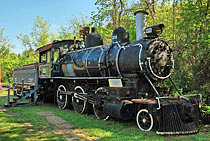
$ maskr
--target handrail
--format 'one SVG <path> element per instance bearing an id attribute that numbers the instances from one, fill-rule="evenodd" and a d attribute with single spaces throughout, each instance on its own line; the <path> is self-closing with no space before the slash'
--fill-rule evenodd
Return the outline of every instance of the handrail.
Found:
<path id="1" fill-rule="evenodd" d="M 154 76 L 157 78 L 161 79 L 165 79 L 169 77 L 171 75 L 172 71 L 171 72 L 166 76 L 162 77 L 155 74 L 152 69 L 150 60 L 152 59 L 149 57 L 147 57 L 149 68 L 151 72 L 153 75 Z M 174 60 L 172 60 L 172 70 L 174 69 Z"/>

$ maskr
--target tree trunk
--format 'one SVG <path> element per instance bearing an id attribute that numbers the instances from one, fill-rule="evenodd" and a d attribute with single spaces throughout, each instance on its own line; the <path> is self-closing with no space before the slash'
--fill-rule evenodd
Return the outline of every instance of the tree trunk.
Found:
<path id="1" fill-rule="evenodd" d="M 114 0 L 113 3 L 113 10 L 114 8 L 113 17 L 113 24 L 114 30 L 117 26 L 117 6 L 116 8 L 117 4 L 116 0 Z"/>
<path id="2" fill-rule="evenodd" d="M 122 0 L 120 0 L 120 11 L 118 17 L 118 27 L 122 26 L 121 25 L 121 16 L 123 12 L 124 5 Z"/>
<path id="3" fill-rule="evenodd" d="M 150 2 L 150 0 L 145 0 L 146 6 L 147 4 L 147 9 L 148 9 L 150 14 L 152 18 L 152 23 L 154 23 L 154 18 L 153 14 L 152 5 Z"/>

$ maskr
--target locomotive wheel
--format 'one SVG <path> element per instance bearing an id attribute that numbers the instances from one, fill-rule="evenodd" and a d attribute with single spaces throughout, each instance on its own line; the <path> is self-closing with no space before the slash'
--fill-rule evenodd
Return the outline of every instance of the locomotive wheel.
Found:
<path id="1" fill-rule="evenodd" d="M 81 96 L 86 95 L 88 95 L 84 92 L 86 91 L 80 86 L 78 86 L 74 88 L 75 92 L 72 97 L 72 104 L 75 112 L 83 114 L 84 113 L 87 111 L 87 100 L 85 99 L 81 99 L 83 98 L 78 97 L 78 95 L 83 95 Z"/>
<path id="2" fill-rule="evenodd" d="M 64 109 L 68 107 L 69 106 L 69 102 L 68 95 L 66 95 L 60 94 L 61 91 L 65 91 L 65 93 L 67 89 L 66 88 L 64 85 L 60 85 L 57 90 L 57 102 L 58 106 L 60 109 Z"/>
<path id="3" fill-rule="evenodd" d="M 149 114 L 147 109 L 141 109 L 137 114 L 136 120 L 137 122 L 138 128 L 139 126 L 140 130 L 145 131 L 150 131 L 153 127 L 154 119 L 153 121 L 153 116 L 150 114 Z"/>
<path id="4" fill-rule="evenodd" d="M 103 109 L 102 105 L 94 105 L 93 103 L 93 109 L 95 116 L 99 119 L 104 120 L 108 120 L 109 118 L 109 117 L 103 110 Z M 95 94 L 98 94 L 103 93 L 104 89 L 101 87 L 102 88 L 98 88 L 95 92 Z"/>

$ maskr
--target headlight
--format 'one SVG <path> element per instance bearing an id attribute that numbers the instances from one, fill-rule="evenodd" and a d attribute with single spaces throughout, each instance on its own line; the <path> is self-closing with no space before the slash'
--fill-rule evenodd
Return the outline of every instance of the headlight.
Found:
<path id="1" fill-rule="evenodd" d="M 159 24 L 151 27 L 147 27 L 145 30 L 146 35 L 148 36 L 152 36 L 157 37 L 162 33 L 164 26 L 164 24 Z"/>

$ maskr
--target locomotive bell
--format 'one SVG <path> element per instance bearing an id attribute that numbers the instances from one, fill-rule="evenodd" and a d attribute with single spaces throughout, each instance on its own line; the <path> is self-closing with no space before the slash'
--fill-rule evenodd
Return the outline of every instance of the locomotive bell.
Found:
<path id="1" fill-rule="evenodd" d="M 145 37 L 144 31 L 146 27 L 146 22 L 147 18 L 145 17 L 149 14 L 145 11 L 137 11 L 133 14 L 136 16 L 136 40 L 139 40 L 143 39 L 144 35 Z"/>

